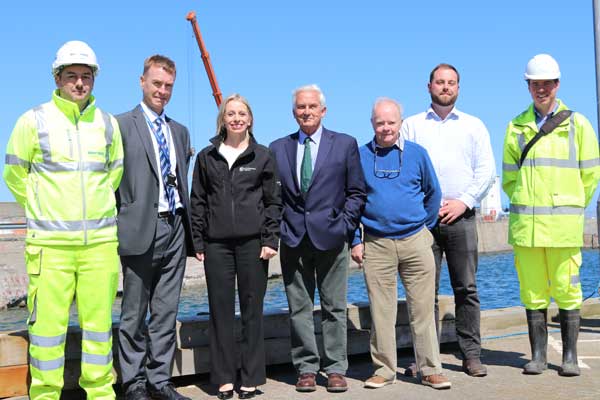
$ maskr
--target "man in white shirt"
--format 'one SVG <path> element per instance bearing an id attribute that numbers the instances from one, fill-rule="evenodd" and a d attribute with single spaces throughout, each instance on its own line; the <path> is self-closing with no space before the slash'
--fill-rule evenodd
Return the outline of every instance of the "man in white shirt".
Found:
<path id="1" fill-rule="evenodd" d="M 477 291 L 476 274 L 478 259 L 478 240 L 474 207 L 485 196 L 495 180 L 495 164 L 488 131 L 481 120 L 456 109 L 455 104 L 459 91 L 459 72 L 450 64 L 440 64 L 431 71 L 428 89 L 432 100 L 430 108 L 425 112 L 406 118 L 401 130 L 404 138 L 422 145 L 428 152 L 442 188 L 442 200 L 438 222 L 432 232 L 435 240 L 433 250 L 436 262 L 436 298 L 435 307 L 436 323 L 439 319 L 438 294 L 442 257 L 445 252 L 456 304 L 455 315 L 456 334 L 463 359 L 463 371 L 469 375 L 481 377 L 487 374 L 486 368 L 480 361 L 481 344 L 480 335 L 480 304 Z"/>

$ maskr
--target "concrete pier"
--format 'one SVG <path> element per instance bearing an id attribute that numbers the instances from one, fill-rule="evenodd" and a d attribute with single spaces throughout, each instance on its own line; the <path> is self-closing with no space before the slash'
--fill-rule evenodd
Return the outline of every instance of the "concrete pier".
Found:
<path id="1" fill-rule="evenodd" d="M 489 365 L 491 376 L 497 364 L 504 366 L 503 373 L 513 377 L 511 381 L 494 378 L 492 387 L 490 379 L 469 378 L 460 371 L 460 361 L 456 356 L 453 308 L 452 297 L 441 298 L 440 307 L 442 318 L 442 342 L 451 353 L 443 355 L 445 372 L 455 384 L 450 392 L 443 392 L 444 398 L 465 399 L 465 394 L 474 399 L 536 398 L 551 399 L 565 398 L 559 393 L 568 393 L 568 385 L 572 385 L 572 394 L 577 393 L 578 399 L 597 398 L 600 394 L 600 386 L 593 377 L 598 375 L 591 368 L 600 368 L 600 302 L 596 299 L 586 301 L 582 308 L 582 324 L 580 346 L 580 362 L 582 378 L 556 378 L 556 364 L 560 365 L 560 336 L 557 332 L 558 324 L 550 321 L 549 357 L 551 364 L 544 376 L 524 377 L 519 370 L 529 357 L 525 313 L 522 307 L 483 311 L 481 318 L 483 345 L 482 360 Z M 374 391 L 362 391 L 362 381 L 370 375 L 369 344 L 370 312 L 366 304 L 348 305 L 348 353 L 351 357 L 349 374 L 351 389 L 348 399 L 362 399 L 367 395 L 369 399 L 386 398 L 407 391 L 414 395 L 403 398 L 442 398 L 440 393 L 419 385 L 403 385 L 417 382 L 413 379 L 400 377 L 401 384 Z M 173 374 L 182 391 L 193 398 L 211 398 L 215 389 L 207 382 L 209 367 L 207 317 L 200 317 L 192 320 L 177 322 L 178 343 Z M 265 336 L 269 381 L 264 389 L 268 391 L 268 399 L 300 398 L 293 388 L 295 373 L 290 365 L 289 321 L 286 309 L 265 315 Z M 22 396 L 27 393 L 27 338 L 26 331 L 0 333 L 0 397 Z M 68 333 L 66 350 L 65 385 L 67 398 L 85 398 L 81 391 L 68 391 L 76 388 L 79 373 L 81 332 L 72 327 Z M 400 300 L 396 328 L 398 349 L 410 349 L 412 345 L 408 325 L 406 304 Z M 538 389 L 547 392 L 556 392 L 557 396 L 537 397 L 537 385 L 543 381 L 545 386 Z M 323 399 L 330 395 L 321 387 L 317 393 L 310 395 L 311 399 Z M 399 366 L 409 365 L 411 351 L 401 354 Z M 319 317 L 315 312 L 316 333 L 320 338 Z M 548 314 L 557 315 L 557 309 L 553 306 Z M 472 388 L 455 390 L 460 385 Z M 117 353 L 114 345 L 115 362 L 118 363 Z"/>

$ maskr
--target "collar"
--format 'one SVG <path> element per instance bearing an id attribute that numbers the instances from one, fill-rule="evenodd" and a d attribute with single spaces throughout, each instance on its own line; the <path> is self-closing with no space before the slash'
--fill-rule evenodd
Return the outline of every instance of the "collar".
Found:
<path id="1" fill-rule="evenodd" d="M 400 151 L 404 151 L 404 140 L 403 136 L 399 133 L 397 142 L 393 145 L 392 144 L 391 148 L 396 148 L 400 150 Z M 376 138 L 374 137 L 371 142 L 372 144 L 373 149 L 385 149 L 385 147 L 383 147 L 377 144 Z"/>
<path id="2" fill-rule="evenodd" d="M 81 120 L 87 122 L 93 121 L 95 108 L 95 99 L 93 95 L 89 98 L 87 107 L 83 110 L 79 110 L 79 107 L 76 103 L 66 99 L 59 96 L 59 90 L 57 89 L 53 91 L 52 98 L 53 102 L 57 107 L 73 124 L 77 124 Z"/>
<path id="3" fill-rule="evenodd" d="M 304 144 L 305 139 L 306 137 L 310 137 L 311 141 L 318 145 L 320 141 L 322 134 L 323 128 L 321 124 L 316 131 L 311 135 L 310 136 L 305 133 L 300 129 L 299 132 L 299 137 L 298 139 L 300 144 Z"/>
<path id="4" fill-rule="evenodd" d="M 555 105 L 551 112 L 546 116 L 546 119 L 553 118 L 551 117 L 555 114 L 558 109 L 560 105 L 560 101 L 559 99 L 555 99 Z M 534 104 L 533 108 L 536 120 L 536 121 L 540 121 L 544 119 L 545 117 L 541 115 L 535 107 L 535 105 Z"/>
<path id="5" fill-rule="evenodd" d="M 430 105 L 426 113 L 426 119 L 432 119 L 440 121 L 442 121 L 441 117 L 435 112 L 431 105 Z M 446 120 L 451 119 L 458 120 L 461 112 L 454 106 L 453 108 L 448 115 L 447 114 Z"/>
<path id="6" fill-rule="evenodd" d="M 166 125 L 166 115 L 164 110 L 163 108 L 163 112 L 160 115 L 155 112 L 151 109 L 142 101 L 140 104 L 145 115 L 146 115 L 147 119 L 153 123 L 155 122 L 157 118 L 160 118 L 163 125 Z"/>

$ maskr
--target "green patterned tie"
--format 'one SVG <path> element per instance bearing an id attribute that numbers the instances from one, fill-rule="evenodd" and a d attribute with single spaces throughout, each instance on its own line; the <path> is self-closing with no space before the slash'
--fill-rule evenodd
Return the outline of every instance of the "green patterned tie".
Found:
<path id="1" fill-rule="evenodd" d="M 312 161 L 310 143 L 310 138 L 307 136 L 304 141 L 304 152 L 302 161 L 301 166 L 301 190 L 304 194 L 307 192 L 310 185 L 311 180 L 312 176 Z"/>

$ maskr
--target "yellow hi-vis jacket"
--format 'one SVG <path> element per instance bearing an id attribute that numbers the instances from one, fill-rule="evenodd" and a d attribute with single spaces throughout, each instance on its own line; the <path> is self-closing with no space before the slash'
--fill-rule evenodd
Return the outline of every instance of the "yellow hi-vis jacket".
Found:
<path id="1" fill-rule="evenodd" d="M 58 96 L 55 90 L 51 101 L 28 111 L 19 118 L 9 140 L 6 152 L 4 180 L 18 202 L 25 209 L 27 221 L 27 232 L 26 243 L 38 245 L 59 245 L 78 246 L 117 241 L 115 191 L 119 185 L 123 171 L 122 163 L 123 157 L 122 141 L 118 124 L 114 117 L 96 107 L 93 95 L 89 104 L 81 113 L 76 104 Z"/>
<path id="2" fill-rule="evenodd" d="M 600 178 L 600 165 L 598 141 L 590 122 L 581 114 L 574 113 L 553 131 L 539 140 L 530 150 L 520 169 L 518 163 L 522 152 L 526 144 L 534 137 L 538 130 L 535 120 L 533 103 L 528 109 L 516 117 L 509 123 L 504 142 L 502 187 L 510 199 L 509 244 L 526 247 L 581 247 L 583 243 L 584 209 L 589 204 Z M 569 109 L 559 99 L 557 112 Z"/>

